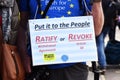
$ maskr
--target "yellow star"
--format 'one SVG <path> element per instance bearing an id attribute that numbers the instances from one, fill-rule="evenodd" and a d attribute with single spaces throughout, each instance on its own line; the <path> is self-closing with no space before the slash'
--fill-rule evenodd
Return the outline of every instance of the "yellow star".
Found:
<path id="1" fill-rule="evenodd" d="M 41 15 L 45 14 L 44 13 L 44 11 L 41 11 Z"/>
<path id="2" fill-rule="evenodd" d="M 75 6 L 72 4 L 70 4 L 70 8 L 73 8 Z"/>
<path id="3" fill-rule="evenodd" d="M 48 17 L 50 16 L 46 16 L 46 19 L 50 18 Z"/>
<path id="4" fill-rule="evenodd" d="M 68 11 L 67 14 L 70 15 L 71 15 L 71 11 Z"/>

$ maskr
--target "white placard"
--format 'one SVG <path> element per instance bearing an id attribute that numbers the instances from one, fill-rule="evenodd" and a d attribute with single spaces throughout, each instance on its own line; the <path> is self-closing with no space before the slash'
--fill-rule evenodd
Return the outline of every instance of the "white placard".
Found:
<path id="1" fill-rule="evenodd" d="M 57 64 L 64 63 L 81 62 L 86 61 L 96 61 L 98 60 L 97 53 L 95 38 L 94 30 L 93 17 L 91 16 L 80 16 L 78 17 L 69 17 L 59 18 L 43 19 L 39 19 L 29 20 L 29 26 L 31 42 L 32 54 L 33 65 L 35 66 L 38 65 Z"/>

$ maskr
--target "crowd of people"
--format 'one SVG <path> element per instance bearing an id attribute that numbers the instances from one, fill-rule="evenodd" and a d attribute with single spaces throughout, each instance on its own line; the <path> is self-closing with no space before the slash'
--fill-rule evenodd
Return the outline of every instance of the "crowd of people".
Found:
<path id="1" fill-rule="evenodd" d="M 109 40 L 112 40 L 110 41 L 115 42 L 115 30 L 116 26 L 119 26 L 120 29 L 120 10 L 118 6 L 119 6 L 119 0 L 60 0 L 62 2 L 67 3 L 64 5 L 62 5 L 65 9 L 63 10 L 56 10 L 48 8 L 48 12 L 46 9 L 47 4 L 45 3 L 48 1 L 49 4 L 49 2 L 49 0 L 7 0 L 0 0 L 0 51 L 2 50 L 2 38 L 5 38 L 1 36 L 3 28 L 3 27 L 10 26 L 11 26 L 11 29 L 13 25 L 19 28 L 15 28 L 15 30 L 18 30 L 13 32 L 14 39 L 10 39 L 13 41 L 9 43 L 15 46 L 16 44 L 18 48 L 20 53 L 21 53 L 20 56 L 23 63 L 24 68 L 26 73 L 26 79 L 24 80 L 31 80 L 28 78 L 32 78 L 30 76 L 34 75 L 35 71 L 39 70 L 40 67 L 34 67 L 32 66 L 31 57 L 31 51 L 30 46 L 31 48 L 31 43 L 29 43 L 29 37 L 27 25 L 29 19 L 53 18 L 67 17 L 80 16 L 87 15 L 91 15 L 93 16 L 95 32 L 97 49 L 98 53 L 98 59 L 99 69 L 105 72 L 106 71 L 106 67 L 107 65 L 105 53 L 104 51 L 105 45 L 104 41 L 107 34 L 109 34 Z M 86 62 L 79 62 L 81 63 L 58 64 L 47 66 L 47 70 L 48 68 L 49 70 L 50 75 L 48 80 L 87 80 L 88 78 L 88 74 L 89 68 L 86 64 Z M 9 5 L 4 5 L 5 3 L 5 1 L 10 2 L 14 1 L 18 3 L 19 10 L 20 16 L 17 12 L 14 16 L 14 17 L 19 18 L 19 25 L 18 22 L 15 18 L 15 21 L 11 21 L 13 18 L 9 17 L 12 16 L 9 14 L 11 13 L 10 8 L 13 8 L 13 6 Z M 10 20 L 9 24 L 8 25 L 4 25 L 8 23 L 3 23 L 3 18 L 2 20 L 3 15 L 3 11 L 4 9 L 6 10 L 8 9 L 9 16 L 8 16 Z M 59 0 L 55 0 L 50 0 L 49 8 L 50 6 L 51 7 L 61 6 L 60 4 L 55 4 L 56 3 L 59 3 Z M 87 8 L 91 11 L 89 12 L 87 12 L 87 10 L 85 6 L 83 7 L 80 6 L 83 5 L 84 1 L 85 1 L 88 7 L 90 5 L 91 6 Z M 1 52 L 0 53 L 0 63 L 2 62 L 1 57 L 2 57 Z M 66 14 L 65 11 L 66 13 L 69 9 L 72 11 Z M 55 3 L 53 4 L 52 3 L 53 1 L 55 1 Z M 84 9 L 80 11 L 81 8 L 83 8 Z M 8 38 L 10 37 L 7 34 Z M 85 14 L 88 13 L 90 14 Z M 44 17 L 43 15 L 44 13 Z M 1 70 L 1 66 L 0 68 Z"/>

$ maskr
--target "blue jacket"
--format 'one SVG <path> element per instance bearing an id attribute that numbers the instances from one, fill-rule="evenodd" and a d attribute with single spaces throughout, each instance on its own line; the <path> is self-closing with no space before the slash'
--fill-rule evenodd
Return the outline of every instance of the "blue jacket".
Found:
<path id="1" fill-rule="evenodd" d="M 78 0 L 54 0 L 54 1 L 50 7 L 46 15 L 46 18 L 53 18 L 57 17 L 55 18 L 60 17 L 67 17 L 80 16 L 84 14 L 84 9 L 81 9 L 80 7 L 81 5 L 80 5 Z M 30 12 L 30 19 L 33 19 L 34 18 L 37 7 L 37 1 L 35 0 L 29 0 L 29 3 L 28 0 L 20 0 L 20 10 L 21 12 L 28 11 Z M 37 19 L 41 18 L 41 15 L 44 10 L 46 6 L 49 1 L 50 0 L 41 0 L 41 13 L 37 14 L 36 17 Z M 48 67 L 53 69 L 65 67 L 73 65 L 75 63 L 66 63 L 68 64 L 63 64 L 49 65 Z M 87 4 L 89 9 L 91 9 L 90 3 L 89 5 L 90 0 L 86 0 Z M 82 0 L 82 8 L 84 8 L 83 2 Z M 29 47 L 29 53 L 31 53 L 30 46 Z"/>

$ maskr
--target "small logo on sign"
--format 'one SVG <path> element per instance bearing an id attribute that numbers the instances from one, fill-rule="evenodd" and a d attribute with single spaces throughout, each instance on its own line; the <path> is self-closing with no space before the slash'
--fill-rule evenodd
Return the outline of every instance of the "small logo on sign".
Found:
<path id="1" fill-rule="evenodd" d="M 50 53 L 48 54 L 44 54 L 44 58 L 43 56 L 44 61 L 50 62 L 51 61 L 55 61 L 56 59 L 56 57 L 54 53 Z"/>
<path id="2" fill-rule="evenodd" d="M 61 58 L 63 61 L 67 61 L 68 60 L 68 56 L 66 55 L 62 55 Z"/>

